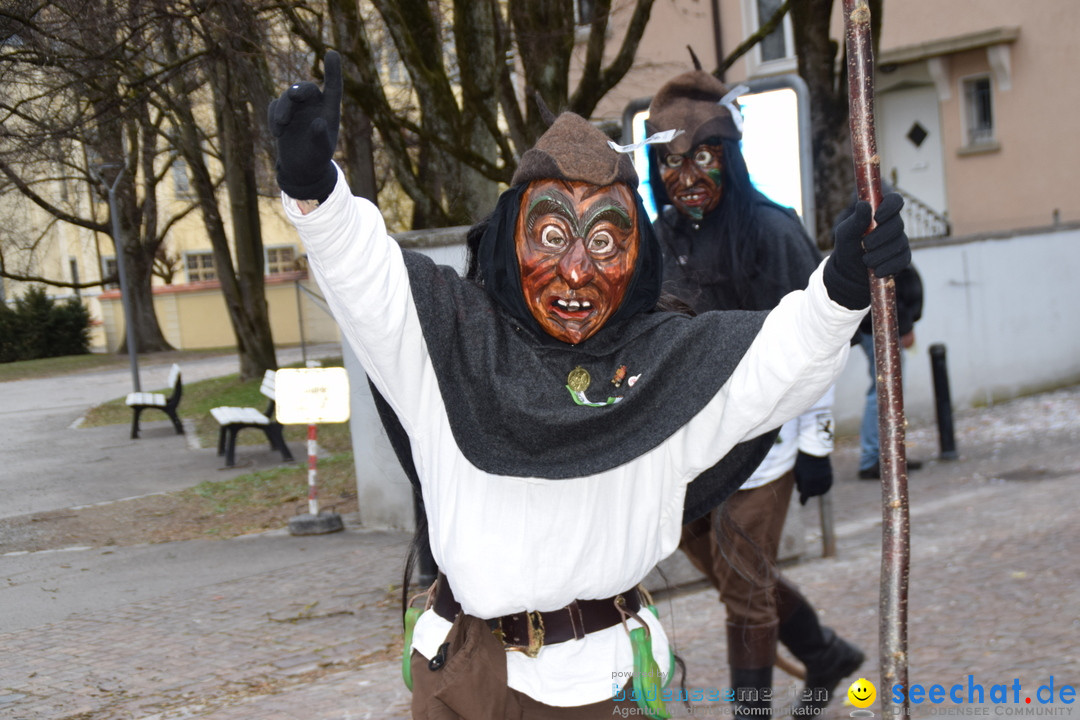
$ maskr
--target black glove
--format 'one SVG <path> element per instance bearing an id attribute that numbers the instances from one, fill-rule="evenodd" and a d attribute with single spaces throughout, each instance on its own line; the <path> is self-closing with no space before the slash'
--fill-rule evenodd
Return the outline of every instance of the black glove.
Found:
<path id="1" fill-rule="evenodd" d="M 324 61 L 325 79 L 323 92 L 312 82 L 297 83 L 286 89 L 278 99 L 271 102 L 268 111 L 268 122 L 271 133 L 277 140 L 278 157 L 276 166 L 278 186 L 289 196 L 295 199 L 324 201 L 332 192 L 337 180 L 337 171 L 331 161 L 337 141 L 343 86 L 340 55 L 335 51 L 329 51 Z"/>
<path id="2" fill-rule="evenodd" d="M 831 488 L 833 481 L 833 473 L 829 456 L 819 457 L 799 451 L 797 455 L 794 470 L 796 485 L 799 491 L 800 504 L 805 505 L 809 498 L 825 494 Z"/>
<path id="3" fill-rule="evenodd" d="M 854 211 L 839 221 L 834 230 L 834 248 L 824 270 L 824 283 L 831 299 L 849 309 L 860 310 L 870 306 L 869 268 L 880 278 L 898 273 L 911 263 L 911 251 L 900 214 L 904 199 L 897 193 L 887 193 L 874 216 L 877 226 L 869 234 L 863 235 L 870 223 L 870 204 L 864 201 L 857 202 Z"/>

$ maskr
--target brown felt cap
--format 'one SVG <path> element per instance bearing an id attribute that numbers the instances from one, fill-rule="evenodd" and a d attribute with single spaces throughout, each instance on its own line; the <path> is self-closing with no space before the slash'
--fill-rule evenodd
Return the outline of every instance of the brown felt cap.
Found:
<path id="1" fill-rule="evenodd" d="M 570 112 L 560 114 L 532 148 L 523 154 L 511 182 L 513 186 L 541 179 L 558 179 L 584 182 L 600 186 L 621 182 L 635 189 L 639 182 L 630 155 L 617 152 L 608 145 L 609 138 L 600 130 L 580 116 Z"/>
<path id="2" fill-rule="evenodd" d="M 686 131 L 666 145 L 667 152 L 684 154 L 710 137 L 741 139 L 741 133 L 732 118 L 729 109 L 718 103 L 730 89 L 714 76 L 700 69 L 681 74 L 668 82 L 654 95 L 649 108 L 649 116 L 645 123 L 648 134 L 674 129 L 680 129 Z"/>

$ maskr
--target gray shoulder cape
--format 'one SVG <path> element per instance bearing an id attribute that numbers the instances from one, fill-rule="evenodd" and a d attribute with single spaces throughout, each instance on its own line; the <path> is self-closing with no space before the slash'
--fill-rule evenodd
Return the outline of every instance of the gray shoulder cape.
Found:
<path id="1" fill-rule="evenodd" d="M 479 469 L 493 474 L 558 480 L 596 474 L 629 462 L 656 447 L 697 414 L 726 382 L 762 326 L 766 312 L 709 312 L 692 318 L 676 313 L 644 312 L 604 329 L 575 347 L 523 329 L 488 297 L 484 289 L 420 254 L 403 251 L 412 293 L 455 441 L 466 458 Z M 724 459 L 690 483 L 684 508 L 685 522 L 703 515 L 739 488 L 764 457 L 775 438 L 775 431 L 736 446 Z M 398 456 L 413 482 L 417 482 L 400 426 L 380 397 L 376 402 Z M 576 400 L 567 377 L 578 367 L 589 373 L 590 384 Z"/>

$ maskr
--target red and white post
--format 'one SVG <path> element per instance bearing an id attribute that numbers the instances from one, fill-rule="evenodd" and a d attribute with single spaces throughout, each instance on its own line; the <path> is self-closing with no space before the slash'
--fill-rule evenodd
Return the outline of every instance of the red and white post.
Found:
<path id="1" fill-rule="evenodd" d="M 307 435 L 308 465 L 308 501 L 309 513 L 315 517 L 319 514 L 317 494 L 317 456 L 318 452 L 317 433 L 317 426 L 309 423 Z"/>
<path id="2" fill-rule="evenodd" d="M 343 422 L 349 419 L 349 402 L 348 377 L 344 368 L 318 368 L 318 361 L 308 361 L 305 369 L 282 369 L 277 372 L 277 419 L 283 424 L 307 425 L 308 473 L 308 513 L 292 517 L 289 521 L 289 532 L 294 535 L 308 535 L 340 531 L 345 527 L 339 514 L 332 512 L 320 512 L 318 502 L 317 477 L 317 459 L 318 453 L 317 424 L 327 422 Z"/>

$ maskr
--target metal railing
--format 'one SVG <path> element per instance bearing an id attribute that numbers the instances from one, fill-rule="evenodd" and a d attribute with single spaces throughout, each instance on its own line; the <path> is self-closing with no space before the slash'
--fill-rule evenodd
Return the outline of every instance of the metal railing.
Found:
<path id="1" fill-rule="evenodd" d="M 946 237 L 951 234 L 951 226 L 946 216 L 936 211 L 925 203 L 899 187 L 894 188 L 904 199 L 903 215 L 905 227 L 909 240 L 915 240 Z"/>

